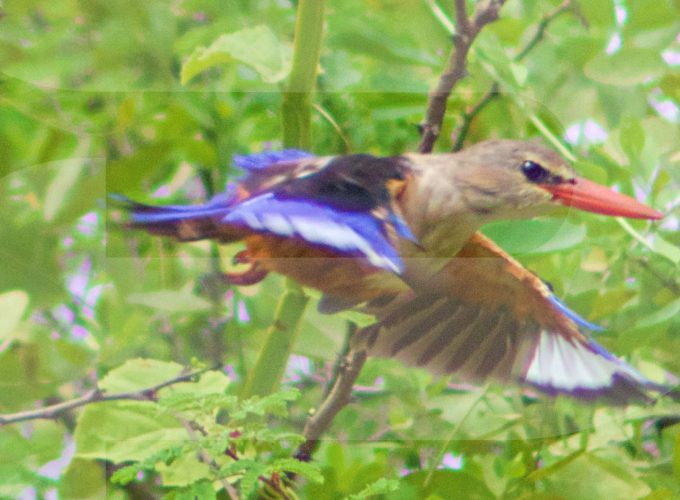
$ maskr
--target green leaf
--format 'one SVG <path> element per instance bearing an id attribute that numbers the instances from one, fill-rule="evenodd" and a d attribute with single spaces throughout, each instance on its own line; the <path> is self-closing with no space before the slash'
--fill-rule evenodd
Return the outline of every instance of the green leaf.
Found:
<path id="1" fill-rule="evenodd" d="M 46 222 L 52 221 L 67 200 L 74 198 L 67 198 L 76 184 L 86 163 L 79 159 L 61 162 L 54 162 L 48 166 L 54 171 L 54 177 L 52 181 L 49 185 L 46 193 L 43 210 Z"/>
<path id="2" fill-rule="evenodd" d="M 0 465 L 25 462 L 42 465 L 59 457 L 64 443 L 64 429 L 61 424 L 49 421 L 37 421 L 32 424 L 30 438 L 23 436 L 21 429 L 17 426 L 8 426 L 0 429 L 0 451 L 2 458 Z"/>
<path id="3" fill-rule="evenodd" d="M 195 295 L 192 291 L 192 284 L 190 282 L 180 290 L 160 290 L 152 292 L 140 292 L 131 294 L 126 298 L 129 303 L 142 305 L 165 312 L 192 312 L 210 309 L 211 305 L 209 301 Z"/>
<path id="4" fill-rule="evenodd" d="M 320 471 L 320 466 L 316 464 L 304 462 L 293 458 L 282 458 L 274 461 L 269 467 L 270 473 L 276 471 L 285 472 L 289 472 L 300 475 L 313 482 L 319 484 L 324 482 L 324 478 Z"/>
<path id="5" fill-rule="evenodd" d="M 510 69 L 516 83 L 518 87 L 524 87 L 526 83 L 528 75 L 528 69 L 525 64 L 514 62 L 510 62 Z"/>
<path id="6" fill-rule="evenodd" d="M 0 295 L 0 344 L 11 339 L 11 335 L 19 323 L 27 308 L 29 300 L 28 296 L 24 291 L 16 290 L 4 293 Z"/>
<path id="7" fill-rule="evenodd" d="M 523 64 L 513 61 L 509 54 L 502 47 L 496 38 L 491 36 L 482 38 L 474 45 L 473 49 L 475 54 L 479 59 L 486 72 L 505 87 L 509 89 L 517 89 L 521 88 L 525 81 L 528 73 L 526 68 Z"/>
<path id="8" fill-rule="evenodd" d="M 99 458 L 117 462 L 141 460 L 172 446 L 185 442 L 188 438 L 186 430 L 182 424 L 173 417 L 157 412 L 155 403 L 145 402 L 127 401 L 123 402 L 95 404 L 87 406 L 80 418 L 75 432 L 76 456 L 83 458 Z"/>
<path id="9" fill-rule="evenodd" d="M 373 58 L 383 61 L 388 61 L 394 64 L 404 64 L 433 65 L 437 64 L 437 60 L 428 53 L 416 50 L 384 37 L 384 32 L 376 29 L 369 24 L 365 26 L 353 26 L 352 30 L 333 36 L 331 41 L 332 45 L 340 47 L 351 52 L 366 54 Z"/>
<path id="10" fill-rule="evenodd" d="M 64 428 L 60 423 L 49 421 L 36 421 L 26 424 L 0 427 L 0 498 L 18 498 L 21 491 L 30 486 L 37 486 L 46 479 L 37 474 L 38 469 L 51 461 L 59 458 L 64 448 Z"/>
<path id="11" fill-rule="evenodd" d="M 174 384 L 163 389 L 161 393 L 162 399 L 170 396 L 179 395 L 190 395 L 196 398 L 209 395 L 224 395 L 231 382 L 229 378 L 224 372 L 217 370 L 212 370 L 202 374 L 198 380 L 194 382 L 185 382 Z"/>
<path id="12" fill-rule="evenodd" d="M 240 458 L 221 467 L 219 473 L 219 477 L 229 477 L 234 475 L 239 474 L 248 469 L 257 466 L 257 462 L 253 460 L 248 459 Z"/>
<path id="13" fill-rule="evenodd" d="M 167 362 L 156 360 L 139 358 L 126 361 L 123 365 L 110 371 L 98 384 L 101 389 L 110 393 L 126 392 L 144 389 L 158 384 L 176 377 L 181 374 L 184 369 L 182 365 L 172 362 Z"/>
<path id="14" fill-rule="evenodd" d="M 661 77 L 666 71 L 666 66 L 657 50 L 637 48 L 624 48 L 612 55 L 600 54 L 589 61 L 584 68 L 585 75 L 597 82 L 612 85 L 627 86 L 638 85 Z"/>
<path id="15" fill-rule="evenodd" d="M 265 82 L 274 83 L 282 80 L 289 74 L 291 62 L 291 52 L 290 47 L 278 40 L 269 28 L 263 25 L 252 28 L 248 28 L 229 34 L 222 35 L 208 47 L 198 47 L 183 64 L 181 72 L 181 81 L 184 85 L 197 75 L 213 67 L 237 61 L 251 66 L 260 74 Z"/>
<path id="16" fill-rule="evenodd" d="M 189 499 L 192 500 L 198 498 L 202 500 L 212 500 L 217 498 L 217 493 L 210 482 L 202 481 L 201 482 L 194 484 L 191 486 Z"/>
<path id="17" fill-rule="evenodd" d="M 393 479 L 381 478 L 367 486 L 358 493 L 350 495 L 347 499 L 352 500 L 360 500 L 379 495 L 386 495 L 394 492 L 399 489 L 399 481 Z"/>
<path id="18" fill-rule="evenodd" d="M 300 397 L 300 392 L 296 389 L 290 389 L 269 394 L 263 397 L 255 396 L 243 401 L 239 410 L 234 411 L 231 417 L 234 419 L 241 420 L 247 418 L 252 414 L 260 416 L 271 414 L 283 416 L 287 413 L 287 403 L 295 400 Z"/>
<path id="19" fill-rule="evenodd" d="M 680 314 L 680 298 L 663 307 L 663 308 L 645 317 L 635 326 L 638 328 L 647 328 L 658 325 L 667 321 L 677 318 Z"/>
<path id="20" fill-rule="evenodd" d="M 260 475 L 266 474 L 267 468 L 265 465 L 257 462 L 250 462 L 243 475 L 240 482 L 240 487 L 243 498 L 247 498 L 254 492 L 257 487 Z"/>
<path id="21" fill-rule="evenodd" d="M 672 98 L 677 102 L 680 102 L 680 74 L 676 73 L 672 73 L 664 76 L 660 83 L 660 87 L 665 94 Z"/>
<path id="22" fill-rule="evenodd" d="M 585 450 L 581 449 L 549 465 L 536 470 L 529 474 L 528 479 L 532 481 L 540 480 L 550 476 L 571 463 L 585 453 Z"/>
<path id="23" fill-rule="evenodd" d="M 632 35 L 637 32 L 675 24 L 677 29 L 677 23 L 680 6 L 676 1 L 674 6 L 673 2 L 653 0 L 628 0 L 625 5 L 628 16 L 627 22 L 624 27 L 624 37 Z"/>
<path id="24" fill-rule="evenodd" d="M 623 122 L 620 131 L 620 141 L 621 147 L 631 161 L 634 162 L 639 159 L 645 144 L 645 132 L 639 121 L 631 118 L 629 118 Z"/>
<path id="25" fill-rule="evenodd" d="M 676 481 L 680 483 L 680 431 L 675 436 L 673 460 L 672 464 L 673 472 Z"/>
<path id="26" fill-rule="evenodd" d="M 629 462 L 622 461 L 623 455 L 619 454 L 614 457 L 601 456 L 591 453 L 578 454 L 563 467 L 552 472 L 549 478 L 550 491 L 560 491 L 565 500 L 578 500 L 584 498 L 641 498 L 650 492 L 650 487 L 636 475 L 633 465 Z M 589 478 L 585 482 L 584 478 Z"/>
<path id="27" fill-rule="evenodd" d="M 408 475 L 403 478 L 404 482 L 417 488 L 417 498 L 427 498 L 431 496 L 435 498 L 450 498 L 453 491 L 457 497 L 462 498 L 489 499 L 496 498 L 489 489 L 482 479 L 464 471 L 437 470 L 433 472 L 428 481 L 428 471 L 421 471 Z"/>
<path id="28" fill-rule="evenodd" d="M 100 464 L 93 460 L 86 460 L 74 458 L 69 465 L 63 477 L 59 482 L 59 487 L 58 489 L 60 498 L 67 498 L 76 500 L 81 499 L 86 499 L 107 498 L 108 489 L 104 469 Z"/>
<path id="29" fill-rule="evenodd" d="M 0 226 L 0 260 L 2 267 L 0 274 L 0 290 L 22 289 L 30 295 L 33 305 L 54 304 L 54 300 L 63 293 L 64 285 L 62 277 L 63 269 L 58 263 L 59 241 L 56 229 L 37 218 L 42 215 L 37 210 L 27 209 L 23 203 L 19 204 L 11 200 L 0 183 L 0 205 L 3 211 L 3 222 Z M 17 175 L 12 175 L 8 180 L 19 183 L 26 182 Z"/>
<path id="30" fill-rule="evenodd" d="M 529 254 L 535 254 L 550 253 L 575 247 L 584 241 L 587 232 L 585 227 L 572 224 L 562 219 L 556 218 L 518 221 L 489 224 L 483 228 L 483 232 L 510 253 Z"/>
<path id="31" fill-rule="evenodd" d="M 615 14 L 614 2 L 610 0 L 597 0 L 599 1 L 580 2 L 578 5 L 579 13 L 583 15 L 589 24 L 606 26 L 610 29 L 614 24 L 614 12 Z"/>
<path id="32" fill-rule="evenodd" d="M 136 479 L 137 475 L 141 469 L 140 463 L 135 463 L 135 464 L 127 466 L 122 467 L 114 471 L 110 478 L 111 482 L 118 484 L 125 485 Z"/>
<path id="33" fill-rule="evenodd" d="M 676 265 L 680 264 L 680 247 L 672 244 L 665 239 L 659 234 L 656 234 L 651 237 L 651 248 L 655 253 L 664 257 Z"/>
<path id="34" fill-rule="evenodd" d="M 211 479 L 211 471 L 209 465 L 198 460 L 194 451 L 190 453 L 185 453 L 177 458 L 167 463 L 161 462 L 156 465 L 156 469 L 161 475 L 164 486 L 177 487 L 188 486 L 195 482 L 207 479 Z"/>
<path id="35" fill-rule="evenodd" d="M 212 500 L 217 498 L 216 492 L 211 483 L 207 481 L 202 481 L 194 483 L 190 487 L 188 493 L 185 500 L 193 500 L 197 499 L 204 500 Z"/>

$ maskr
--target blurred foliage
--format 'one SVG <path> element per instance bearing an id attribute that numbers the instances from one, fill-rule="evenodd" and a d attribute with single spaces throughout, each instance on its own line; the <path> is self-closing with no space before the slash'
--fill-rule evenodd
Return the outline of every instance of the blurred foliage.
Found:
<path id="1" fill-rule="evenodd" d="M 356 401 L 340 413 L 310 467 L 296 466 L 288 458 L 309 411 L 319 404 L 345 333 L 345 317 L 324 317 L 308 306 L 279 394 L 238 403 L 236 397 L 254 362 L 284 288 L 275 275 L 256 286 L 227 291 L 211 277 L 239 249 L 200 242 L 180 245 L 120 230 L 120 214 L 108 206 L 107 193 L 119 193 L 150 202 L 202 200 L 237 176 L 230 155 L 282 147 L 281 92 L 290 68 L 296 3 L 288 0 L 60 1 L 8 2 L 0 18 L 0 196 L 4 216 L 0 231 L 0 413 L 11 413 L 80 396 L 96 386 L 113 392 L 140 389 L 176 375 L 183 365 L 227 361 L 227 372 L 209 371 L 197 381 L 162 389 L 158 402 L 122 401 L 91 405 L 53 421 L 37 421 L 0 427 L 0 498 L 56 492 L 63 498 L 131 498 L 144 494 L 174 498 L 225 496 L 222 478 L 246 494 L 263 478 L 292 471 L 309 479 L 295 487 L 298 497 L 321 499 L 383 495 L 392 498 L 680 498 L 680 406 L 662 399 L 653 407 L 610 408 L 539 398 L 518 388 L 491 386 L 483 390 L 455 386 L 389 360 L 369 360 L 360 378 Z M 554 134 L 569 143 L 582 174 L 639 197 L 668 215 L 659 225 L 565 212 L 549 219 L 492 225 L 486 231 L 545 279 L 578 312 L 608 328 L 597 339 L 657 381 L 670 380 L 668 372 L 680 373 L 680 135 L 680 2 L 669 0 L 585 1 L 554 19 L 527 56 L 516 59 L 557 1 L 508 0 L 498 21 L 485 28 L 471 51 L 467 75 L 452 95 L 438 149 L 449 150 L 464 116 L 497 80 L 501 90 L 470 124 L 466 145 L 490 137 L 520 138 Z M 415 149 L 428 96 L 451 48 L 449 26 L 454 2 L 426 0 L 345 0 L 327 3 L 320 67 L 311 125 L 313 150 L 320 154 L 367 152 L 388 155 Z M 229 461 L 223 450 L 234 445 L 243 461 Z M 216 468 L 196 459 L 198 449 L 206 450 Z M 282 407 L 293 386 L 301 396 Z"/>

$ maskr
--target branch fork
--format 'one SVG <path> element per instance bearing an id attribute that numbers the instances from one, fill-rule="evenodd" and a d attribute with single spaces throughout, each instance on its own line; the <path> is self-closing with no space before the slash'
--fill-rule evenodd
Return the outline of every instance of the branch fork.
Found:
<path id="1" fill-rule="evenodd" d="M 455 0 L 456 22 L 456 32 L 453 38 L 454 46 L 451 52 L 445 69 L 441 75 L 438 84 L 429 96 L 425 120 L 420 127 L 422 137 L 419 147 L 420 153 L 427 153 L 431 152 L 440 134 L 449 96 L 457 83 L 466 76 L 466 64 L 469 51 L 476 37 L 484 26 L 498 19 L 499 12 L 505 0 L 488 0 L 479 3 L 471 19 L 468 14 L 465 0 Z"/>

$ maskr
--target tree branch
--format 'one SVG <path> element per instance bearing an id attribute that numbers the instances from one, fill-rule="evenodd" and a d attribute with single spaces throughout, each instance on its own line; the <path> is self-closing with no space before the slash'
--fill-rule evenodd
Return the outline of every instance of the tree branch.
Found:
<path id="1" fill-rule="evenodd" d="M 448 99 L 455 85 L 465 76 L 467 56 L 474 40 L 482 28 L 487 24 L 497 19 L 499 11 L 505 0 L 487 0 L 479 3 L 472 19 L 468 18 L 465 0 L 456 0 L 455 4 L 456 18 L 456 32 L 454 36 L 454 46 L 450 54 L 449 59 L 436 87 L 429 96 L 425 120 L 421 125 L 421 142 L 418 150 L 423 153 L 428 153 L 432 151 L 434 145 L 440 134 Z"/>
<path id="2" fill-rule="evenodd" d="M 309 418 L 303 432 L 306 441 L 301 444 L 294 456 L 299 460 L 306 462 L 310 460 L 313 453 L 317 447 L 320 437 L 330 426 L 337 413 L 351 401 L 352 388 L 366 360 L 367 354 L 364 349 L 357 351 L 351 349 L 339 368 L 337 377 L 332 388 L 316 413 Z"/>
<path id="3" fill-rule="evenodd" d="M 480 112 L 491 102 L 500 95 L 499 91 L 500 87 L 498 82 L 494 82 L 487 92 L 471 107 L 462 114 L 462 122 L 457 131 L 451 136 L 455 138 L 454 145 L 451 150 L 455 152 L 461 150 L 465 139 L 473 121 Z M 573 4 L 572 0 L 564 0 L 561 4 L 543 17 L 539 23 L 533 36 L 517 54 L 513 59 L 517 62 L 523 60 L 543 39 L 550 23 L 563 13 L 569 10 L 573 10 Z"/>
<path id="4" fill-rule="evenodd" d="M 152 401 L 156 399 L 156 392 L 161 389 L 177 383 L 188 381 L 196 376 L 219 367 L 212 367 L 196 371 L 183 374 L 150 387 L 136 391 L 125 392 L 110 394 L 106 394 L 99 389 L 93 389 L 82 397 L 38 409 L 10 414 L 0 415 L 0 427 L 9 424 L 25 421 L 39 419 L 53 419 L 70 410 L 90 404 L 108 401 L 123 400 L 147 400 Z"/>

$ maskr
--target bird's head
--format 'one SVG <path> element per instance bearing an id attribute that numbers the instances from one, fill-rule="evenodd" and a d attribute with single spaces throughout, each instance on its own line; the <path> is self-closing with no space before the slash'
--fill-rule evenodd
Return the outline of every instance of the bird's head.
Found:
<path id="1" fill-rule="evenodd" d="M 456 170 L 457 180 L 463 197 L 470 209 L 484 218 L 492 220 L 526 218 L 543 214 L 558 205 L 564 205 L 595 213 L 616 216 L 650 219 L 660 219 L 664 215 L 632 198 L 578 176 L 569 163 L 556 152 L 534 141 L 493 140 L 480 143 L 460 153 L 460 168 Z"/>

